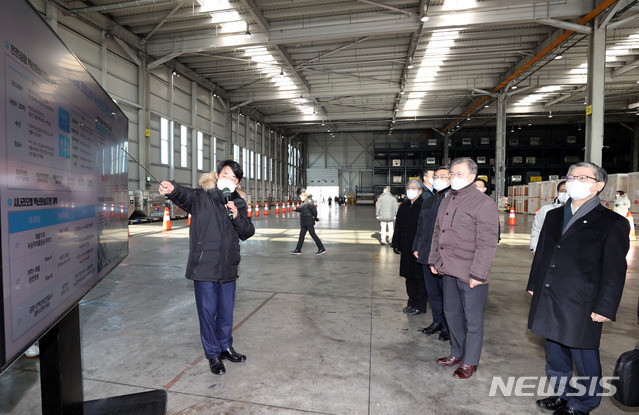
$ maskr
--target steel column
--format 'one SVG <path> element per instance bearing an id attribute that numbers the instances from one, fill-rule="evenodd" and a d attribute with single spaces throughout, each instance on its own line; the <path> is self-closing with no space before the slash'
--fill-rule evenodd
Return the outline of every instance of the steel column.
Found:
<path id="1" fill-rule="evenodd" d="M 499 92 L 497 100 L 497 116 L 496 139 L 495 150 L 496 148 L 495 161 L 495 199 L 498 203 L 500 197 L 505 196 L 506 178 L 505 172 L 506 146 L 506 108 L 507 94 L 504 92 Z"/>
<path id="2" fill-rule="evenodd" d="M 599 16 L 591 23 L 593 30 L 589 36 L 588 49 L 587 99 L 586 127 L 585 146 L 585 161 L 594 163 L 601 166 L 602 162 L 602 152 L 604 141 L 604 94 L 605 78 L 606 28 L 599 25 L 603 17 Z"/>

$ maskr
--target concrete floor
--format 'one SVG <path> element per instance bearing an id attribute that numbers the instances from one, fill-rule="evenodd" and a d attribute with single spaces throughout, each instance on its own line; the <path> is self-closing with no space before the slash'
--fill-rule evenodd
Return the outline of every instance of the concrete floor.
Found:
<path id="1" fill-rule="evenodd" d="M 489 396 L 493 377 L 544 376 L 544 340 L 529 333 L 526 327 L 530 296 L 524 291 L 531 261 L 527 240 L 532 217 L 517 214 L 517 226 L 507 226 L 507 215 L 502 214 L 502 239 L 495 258 L 486 312 L 484 349 L 478 373 L 466 381 L 452 378 L 453 369 L 437 366 L 435 359 L 450 354 L 448 344 L 418 332 L 432 321 L 430 315 L 407 316 L 401 312 L 406 302 L 404 280 L 398 276 L 399 258 L 388 246 L 379 246 L 379 227 L 371 206 L 328 207 L 320 205 L 318 233 L 329 252 L 317 258 L 313 241 L 308 236 L 301 257 L 288 254 L 297 239 L 299 219 L 295 213 L 255 217 L 256 235 L 242 244 L 242 257 L 235 307 L 234 347 L 249 358 L 243 364 L 226 363 L 227 373 L 221 377 L 211 374 L 201 346 L 192 283 L 183 277 L 188 248 L 186 221 L 173 221 L 173 231 L 160 233 L 160 223 L 131 226 L 130 256 L 83 300 L 80 307 L 82 339 L 84 396 L 88 400 L 155 389 L 168 390 L 168 414 L 178 414 L 548 414 L 535 406 L 535 396 Z M 605 325 L 601 352 L 604 375 L 611 375 L 618 355 L 633 348 L 639 339 L 636 311 L 639 288 L 639 243 L 632 242 L 627 283 L 616 323 Z M 0 414 L 40 414 L 39 360 L 23 357 L 0 377 Z M 597 414 L 639 413 L 639 409 L 623 408 L 611 397 L 604 397 Z"/>

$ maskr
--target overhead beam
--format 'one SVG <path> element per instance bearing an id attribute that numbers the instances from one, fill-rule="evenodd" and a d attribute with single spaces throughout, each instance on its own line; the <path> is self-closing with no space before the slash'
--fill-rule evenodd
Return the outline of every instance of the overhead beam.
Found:
<path id="1" fill-rule="evenodd" d="M 258 8 L 254 0 L 240 0 L 240 4 L 247 10 L 249 15 L 253 21 L 255 21 L 260 30 L 264 31 L 268 31 L 270 28 L 270 24 L 263 15 L 263 14 Z"/>
<path id="2" fill-rule="evenodd" d="M 142 40 L 143 43 L 148 41 L 148 40 L 165 22 L 185 4 L 187 0 L 183 0 L 183 1 L 178 2 L 176 6 L 149 32 Z"/>
<path id="3" fill-rule="evenodd" d="M 147 67 L 148 70 L 155 68 L 168 61 L 182 54 L 182 52 L 173 52 L 148 64 Z"/>
<path id="4" fill-rule="evenodd" d="M 634 14 L 636 15 L 631 16 L 615 22 L 611 23 L 610 23 L 606 26 L 607 30 L 613 30 L 626 24 L 634 21 L 638 19 L 639 19 L 639 14 Z"/>
<path id="5" fill-rule="evenodd" d="M 142 61 L 138 58 L 137 53 L 132 50 L 131 47 L 126 44 L 123 40 L 116 36 L 113 36 L 113 38 L 121 47 L 130 58 L 135 62 L 138 67 L 142 66 Z"/>
<path id="6" fill-rule="evenodd" d="M 639 59 L 628 64 L 618 68 L 614 70 L 613 74 L 613 78 L 624 74 L 638 67 L 639 65 Z"/>
<path id="7" fill-rule="evenodd" d="M 569 30 L 580 33 L 586 34 L 590 34 L 593 30 L 589 27 L 578 24 L 563 21 L 555 19 L 539 19 L 535 21 L 541 24 L 545 24 L 554 27 Z"/>
<path id="8" fill-rule="evenodd" d="M 603 28 L 605 28 L 611 20 L 616 14 L 624 3 L 623 1 L 618 1 L 612 8 L 612 9 L 608 11 L 606 15 L 601 22 L 600 25 Z"/>
<path id="9" fill-rule="evenodd" d="M 384 8 L 396 12 L 405 14 L 412 17 L 413 13 L 412 12 L 401 9 L 391 6 L 377 2 L 370 0 L 357 0 L 360 2 L 369 4 Z"/>

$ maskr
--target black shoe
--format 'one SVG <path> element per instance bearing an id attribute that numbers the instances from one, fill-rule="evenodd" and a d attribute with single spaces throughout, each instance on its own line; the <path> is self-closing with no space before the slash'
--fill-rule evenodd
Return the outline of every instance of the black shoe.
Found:
<path id="1" fill-rule="evenodd" d="M 406 314 L 411 315 L 416 315 L 421 314 L 426 312 L 421 310 L 414 308 Z"/>
<path id="2" fill-rule="evenodd" d="M 554 415 L 589 415 L 590 412 L 585 412 L 577 410 L 573 408 L 567 404 L 565 404 L 565 405 L 558 408 L 553 414 Z"/>
<path id="3" fill-rule="evenodd" d="M 426 335 L 430 335 L 442 330 L 442 324 L 438 324 L 434 322 L 429 326 L 427 327 L 422 329 L 421 332 Z"/>
<path id="4" fill-rule="evenodd" d="M 403 310 L 403 313 L 407 314 L 415 309 L 411 306 L 407 305 Z"/>
<path id="5" fill-rule="evenodd" d="M 289 252 L 294 255 L 301 255 L 302 251 L 301 253 L 301 250 L 298 250 L 296 249 Z"/>
<path id="6" fill-rule="evenodd" d="M 538 400 L 536 402 L 537 406 L 543 409 L 552 410 L 556 410 L 561 407 L 567 404 L 567 400 L 562 398 L 559 396 L 552 396 L 547 398 Z"/>
<path id="7" fill-rule="evenodd" d="M 447 328 L 442 328 L 442 329 L 438 337 L 439 340 L 445 341 L 449 341 L 450 339 L 450 334 Z"/>
<path id="8" fill-rule="evenodd" d="M 401 254 L 401 251 L 397 248 L 393 248 L 394 253 L 397 254 Z"/>
<path id="9" fill-rule="evenodd" d="M 323 249 L 319 249 L 315 254 L 316 255 L 322 255 L 326 253 L 326 249 L 322 248 Z"/>
<path id="10" fill-rule="evenodd" d="M 223 363 L 220 357 L 217 357 L 209 359 L 210 368 L 211 372 L 217 375 L 221 375 L 225 373 L 225 368 Z"/>
<path id="11" fill-rule="evenodd" d="M 229 348 L 221 353 L 221 358 L 224 359 L 228 360 L 234 363 L 237 363 L 246 361 L 246 356 L 238 353 L 232 348 L 234 347 L 229 347 Z"/>

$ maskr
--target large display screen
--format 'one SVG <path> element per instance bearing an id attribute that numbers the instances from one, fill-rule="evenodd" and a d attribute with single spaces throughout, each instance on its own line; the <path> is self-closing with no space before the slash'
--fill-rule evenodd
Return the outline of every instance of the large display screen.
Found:
<path id="1" fill-rule="evenodd" d="M 0 373 L 69 310 L 128 254 L 128 161 L 124 151 L 127 147 L 128 120 L 114 102 L 26 0 L 2 0 L 0 7 L 0 155 L 0 232 L 2 284 L 0 363 Z"/>

